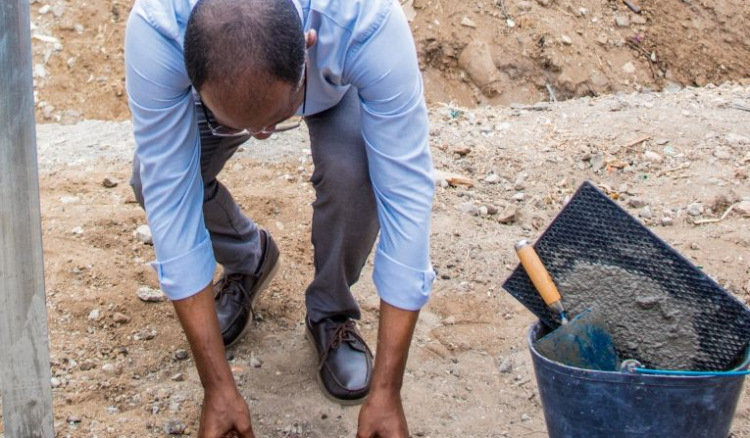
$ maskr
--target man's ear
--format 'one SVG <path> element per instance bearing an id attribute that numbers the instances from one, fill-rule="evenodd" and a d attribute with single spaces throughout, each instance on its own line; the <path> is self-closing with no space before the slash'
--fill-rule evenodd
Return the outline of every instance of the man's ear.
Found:
<path id="1" fill-rule="evenodd" d="M 305 33 L 306 48 L 309 49 L 315 45 L 317 41 L 317 34 L 316 30 L 309 30 L 309 31 Z"/>

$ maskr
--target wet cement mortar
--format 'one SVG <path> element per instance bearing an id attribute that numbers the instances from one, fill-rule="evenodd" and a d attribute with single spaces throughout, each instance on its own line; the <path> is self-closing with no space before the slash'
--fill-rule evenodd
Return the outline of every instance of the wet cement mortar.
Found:
<path id="1" fill-rule="evenodd" d="M 653 368 L 683 370 L 691 369 L 699 350 L 699 340 L 693 324 L 696 312 L 669 294 L 662 285 L 646 276 L 613 266 L 580 262 L 557 282 L 567 313 L 572 317 L 589 307 L 600 309 L 620 353 L 628 355 L 620 359 L 634 358 Z"/>

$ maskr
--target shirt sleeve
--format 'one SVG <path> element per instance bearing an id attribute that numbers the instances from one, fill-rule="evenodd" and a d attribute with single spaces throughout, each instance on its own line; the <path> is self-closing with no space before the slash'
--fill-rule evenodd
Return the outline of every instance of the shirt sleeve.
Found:
<path id="1" fill-rule="evenodd" d="M 210 239 L 204 223 L 202 207 L 203 185 L 200 170 L 200 141 L 190 83 L 184 68 L 182 51 L 178 44 L 158 31 L 140 15 L 131 14 L 127 27 L 125 44 L 126 84 L 132 116 L 137 158 L 140 164 L 140 174 L 147 217 L 152 231 L 157 260 L 151 265 L 156 269 L 163 292 L 172 300 L 184 299 L 197 293 L 211 283 L 216 266 Z"/>
<path id="2" fill-rule="evenodd" d="M 374 282 L 382 299 L 393 306 L 407 310 L 418 310 L 428 302 L 435 276 L 429 258 L 431 208 L 435 189 L 432 174 L 432 164 L 428 141 L 429 132 L 427 111 L 423 95 L 423 85 L 412 35 L 405 16 L 398 2 L 394 2 L 390 13 L 376 32 L 359 46 L 353 46 L 345 66 L 345 78 L 358 89 L 361 102 L 362 130 L 367 149 L 370 175 L 376 198 L 381 231 L 375 259 Z"/>

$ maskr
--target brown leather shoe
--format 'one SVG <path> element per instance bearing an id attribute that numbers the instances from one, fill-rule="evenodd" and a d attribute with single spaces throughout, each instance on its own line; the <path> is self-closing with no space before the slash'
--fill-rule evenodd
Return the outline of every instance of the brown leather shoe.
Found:
<path id="1" fill-rule="evenodd" d="M 363 403 L 369 392 L 373 368 L 373 355 L 358 331 L 355 321 L 345 317 L 334 317 L 325 319 L 318 323 L 313 323 L 306 317 L 306 336 L 318 354 L 319 362 L 317 376 L 317 380 L 325 396 L 331 400 L 342 405 L 355 405 Z"/>
<path id="2" fill-rule="evenodd" d="M 260 229 L 262 250 L 262 259 L 255 274 L 250 275 L 236 274 L 223 275 L 214 287 L 216 293 L 215 300 L 216 309 L 224 345 L 228 347 L 236 343 L 245 333 L 249 327 L 252 319 L 253 307 L 260 294 L 270 282 L 275 275 L 279 267 L 279 252 L 278 248 L 268 232 Z"/>

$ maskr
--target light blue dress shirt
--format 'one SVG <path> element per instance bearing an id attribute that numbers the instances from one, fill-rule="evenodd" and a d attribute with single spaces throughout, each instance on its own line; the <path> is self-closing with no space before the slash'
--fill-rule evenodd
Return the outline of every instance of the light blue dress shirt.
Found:
<path id="1" fill-rule="evenodd" d="M 377 248 L 373 278 L 381 299 L 394 306 L 406 310 L 418 310 L 428 301 L 435 275 L 429 259 L 430 218 L 434 187 L 428 140 L 428 119 L 414 42 L 407 20 L 398 2 L 393 0 L 277 0 L 294 2 L 306 31 L 317 30 L 318 42 L 309 51 L 308 89 L 306 116 L 334 107 L 352 85 L 357 89 L 361 103 L 361 129 L 366 144 L 370 175 L 377 203 L 381 233 Z M 211 282 L 216 266 L 209 235 L 202 214 L 203 186 L 200 170 L 200 141 L 192 88 L 184 67 L 183 42 L 189 14 L 197 0 L 137 0 L 130 16 L 126 34 L 126 84 L 132 116 L 147 216 L 153 235 L 157 261 L 153 263 L 164 291 L 171 300 L 184 299 L 199 292 Z"/>

